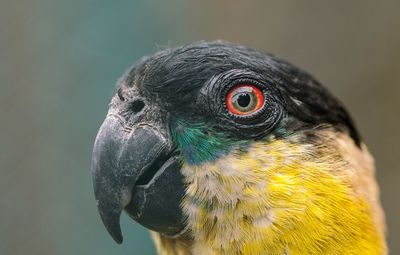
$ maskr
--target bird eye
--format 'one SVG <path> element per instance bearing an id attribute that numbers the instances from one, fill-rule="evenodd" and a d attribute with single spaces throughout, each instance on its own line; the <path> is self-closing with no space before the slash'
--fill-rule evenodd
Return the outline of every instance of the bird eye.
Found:
<path id="1" fill-rule="evenodd" d="M 228 93 L 226 97 L 226 104 L 227 108 L 232 114 L 237 115 L 248 115 L 257 111 L 263 107 L 264 103 L 264 97 L 263 93 L 260 89 L 255 86 L 251 84 L 240 84 L 232 88 Z"/>

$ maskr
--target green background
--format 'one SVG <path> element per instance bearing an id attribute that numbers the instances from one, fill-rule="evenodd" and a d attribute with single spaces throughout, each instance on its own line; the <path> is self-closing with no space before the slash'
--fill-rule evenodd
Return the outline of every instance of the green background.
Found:
<path id="1" fill-rule="evenodd" d="M 1 0 L 0 9 L 0 254 L 98 254 L 155 254 L 147 231 L 123 215 L 122 224 L 125 240 L 122 246 L 114 243 L 101 223 L 95 207 L 90 170 L 91 151 L 96 132 L 106 113 L 108 103 L 117 79 L 136 59 L 159 49 L 199 40 L 223 39 L 241 43 L 273 53 L 311 72 L 343 101 L 354 117 L 376 160 L 383 204 L 387 214 L 391 254 L 400 254 L 400 226 L 399 169 L 400 49 L 400 1 L 288 1 L 231 1 L 225 0 L 187 1 L 138 1 L 70 0 L 66 1 L 36 0 Z"/>

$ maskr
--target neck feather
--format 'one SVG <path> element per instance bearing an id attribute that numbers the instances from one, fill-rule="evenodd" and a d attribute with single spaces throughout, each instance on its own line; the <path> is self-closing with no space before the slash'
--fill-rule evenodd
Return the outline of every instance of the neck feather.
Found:
<path id="1" fill-rule="evenodd" d="M 320 134 L 322 140 L 320 144 L 307 144 L 296 136 L 286 139 L 255 143 L 244 152 L 234 151 L 215 161 L 198 165 L 185 165 L 182 170 L 188 186 L 183 205 L 193 237 L 183 245 L 186 253 L 159 253 L 163 254 L 267 254 L 384 254 L 386 250 L 384 240 L 384 219 L 379 202 L 377 186 L 375 182 L 373 162 L 366 148 L 360 150 L 348 136 L 330 131 L 325 131 Z"/>

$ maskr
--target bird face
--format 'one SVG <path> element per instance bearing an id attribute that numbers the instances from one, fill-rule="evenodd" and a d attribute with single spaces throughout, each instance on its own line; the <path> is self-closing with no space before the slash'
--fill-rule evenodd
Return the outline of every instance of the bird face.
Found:
<path id="1" fill-rule="evenodd" d="M 108 114 L 98 133 L 93 150 L 92 170 L 95 194 L 98 208 L 104 224 L 115 241 L 122 242 L 119 218 L 123 211 L 144 226 L 165 236 L 176 237 L 189 230 L 200 232 L 211 231 L 219 219 L 225 230 L 230 222 L 225 222 L 220 214 L 231 214 L 231 221 L 248 226 L 268 227 L 272 218 L 278 217 L 271 207 L 300 206 L 287 214 L 299 219 L 297 212 L 303 210 L 305 194 L 295 190 L 305 190 L 320 178 L 321 183 L 342 189 L 347 189 L 326 177 L 315 159 L 317 154 L 327 153 L 320 130 L 328 134 L 337 133 L 344 134 L 356 149 L 361 147 L 360 138 L 349 116 L 342 106 L 333 96 L 308 74 L 287 63 L 272 56 L 238 45 L 219 41 L 210 43 L 201 42 L 162 51 L 140 60 L 119 80 L 117 91 L 111 101 Z M 332 168 L 344 165 L 342 159 L 338 161 L 325 160 L 324 164 Z M 329 202 L 345 203 L 339 195 Z M 242 227 L 244 235 L 250 236 L 251 228 Z M 239 232 L 232 231 L 230 241 L 235 240 Z M 309 178 L 304 180 L 298 177 L 305 173 L 310 173 Z M 319 186 L 308 194 L 320 194 Z M 324 147 L 324 152 L 311 149 Z M 241 217 L 235 222 L 234 217 Z"/>

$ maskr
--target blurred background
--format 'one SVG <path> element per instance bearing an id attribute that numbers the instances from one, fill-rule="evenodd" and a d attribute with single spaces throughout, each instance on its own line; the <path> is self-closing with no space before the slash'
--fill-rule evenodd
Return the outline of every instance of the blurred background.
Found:
<path id="1" fill-rule="evenodd" d="M 58 254 L 154 254 L 154 249 L 146 230 L 123 215 L 122 222 L 125 241 L 121 246 L 114 243 L 101 223 L 95 206 L 90 171 L 91 150 L 96 133 L 106 113 L 116 80 L 137 59 L 167 46 L 174 46 L 199 40 L 223 39 L 248 45 L 277 55 L 310 72 L 341 99 L 352 114 L 363 136 L 376 158 L 378 180 L 381 187 L 381 196 L 387 217 L 391 254 L 400 254 L 400 170 L 398 164 L 400 157 L 400 114 L 400 1 L 321 1 L 313 0 L 291 1 L 214 1 L 210 0 L 194 1 L 71 0 L 65 1 L 43 0 L 1 0 L 0 9 L 0 254 Z"/>

